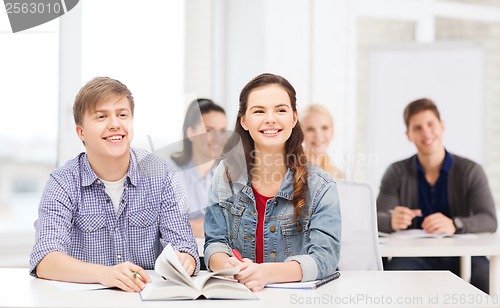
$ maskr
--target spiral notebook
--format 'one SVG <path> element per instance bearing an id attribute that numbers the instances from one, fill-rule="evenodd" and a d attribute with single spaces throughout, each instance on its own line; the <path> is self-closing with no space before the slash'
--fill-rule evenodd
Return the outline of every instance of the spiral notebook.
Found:
<path id="1" fill-rule="evenodd" d="M 273 284 L 269 284 L 264 287 L 268 288 L 272 288 L 291 289 L 315 289 L 340 277 L 340 272 L 337 271 L 331 275 L 325 278 L 318 280 L 303 282 L 278 283 Z"/>

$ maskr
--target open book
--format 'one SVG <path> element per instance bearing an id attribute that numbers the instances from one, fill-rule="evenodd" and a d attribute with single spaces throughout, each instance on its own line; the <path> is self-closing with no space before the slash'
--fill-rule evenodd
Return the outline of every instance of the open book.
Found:
<path id="1" fill-rule="evenodd" d="M 155 281 L 148 284 L 140 293 L 142 300 L 166 300 L 195 299 L 202 297 L 213 299 L 257 299 L 253 292 L 244 285 L 233 279 L 227 278 L 224 276 L 232 276 L 240 272 L 235 267 L 214 272 L 203 272 L 195 277 L 190 277 L 180 263 L 172 246 L 168 244 L 155 262 L 155 272 L 167 280 Z"/>

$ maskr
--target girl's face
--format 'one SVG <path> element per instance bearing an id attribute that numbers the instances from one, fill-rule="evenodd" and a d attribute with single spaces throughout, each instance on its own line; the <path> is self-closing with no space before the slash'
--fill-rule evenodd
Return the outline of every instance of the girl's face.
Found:
<path id="1" fill-rule="evenodd" d="M 329 116 L 317 111 L 312 111 L 301 121 L 301 125 L 304 131 L 304 138 L 305 146 L 307 150 L 317 154 L 322 154 L 327 152 L 330 142 L 333 137 L 333 129 L 331 120 L 330 120 Z"/>
<path id="2" fill-rule="evenodd" d="M 244 129 L 248 131 L 254 142 L 256 150 L 275 152 L 285 150 L 285 144 L 297 122 L 297 112 L 292 110 L 290 99 L 287 92 L 280 85 L 270 85 L 254 89 L 248 96 L 246 113 L 241 117 L 240 123 Z"/>
<path id="3" fill-rule="evenodd" d="M 186 134 L 192 143 L 193 149 L 193 155 L 194 155 L 207 161 L 219 157 L 222 153 L 222 148 L 225 141 L 227 122 L 225 113 L 214 111 L 210 111 L 210 112 L 203 114 L 198 124 L 194 128 L 189 127 Z"/>

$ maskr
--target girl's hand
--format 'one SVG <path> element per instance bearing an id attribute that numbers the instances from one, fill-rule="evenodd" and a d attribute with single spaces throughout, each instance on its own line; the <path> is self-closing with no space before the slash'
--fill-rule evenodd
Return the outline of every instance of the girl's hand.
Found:
<path id="1" fill-rule="evenodd" d="M 243 259 L 243 263 L 234 257 L 230 257 L 227 262 L 241 271 L 233 277 L 246 286 L 252 291 L 254 292 L 262 290 L 267 283 L 265 268 L 261 264 L 253 263 L 250 259 L 246 258 Z"/>

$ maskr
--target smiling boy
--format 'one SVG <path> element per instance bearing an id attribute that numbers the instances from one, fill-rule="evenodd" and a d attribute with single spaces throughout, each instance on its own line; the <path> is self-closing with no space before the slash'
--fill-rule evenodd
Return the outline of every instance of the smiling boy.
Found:
<path id="1" fill-rule="evenodd" d="M 377 202 L 379 232 L 391 232 L 411 228 L 421 228 L 429 233 L 451 235 L 459 233 L 495 232 L 497 225 L 495 206 L 486 176 L 481 166 L 474 162 L 447 151 L 443 144 L 444 123 L 434 102 L 424 98 L 409 103 L 404 111 L 404 119 L 406 127 L 406 137 L 417 147 L 417 154 L 411 157 L 393 164 L 389 167 L 383 177 Z M 409 257 L 407 258 L 392 258 L 384 268 L 391 270 L 450 270 L 458 275 L 459 269 L 459 257 Z M 488 281 L 489 263 L 485 256 L 473 256 L 472 261 L 472 270 L 471 283 L 482 290 L 488 292 Z"/>
<path id="2" fill-rule="evenodd" d="M 36 239 L 30 259 L 30 274 L 39 278 L 82 283 L 100 283 L 109 287 L 117 287 L 126 291 L 141 291 L 150 280 L 144 269 L 153 269 L 156 259 L 168 242 L 179 252 L 178 257 L 189 275 L 199 270 L 197 247 L 183 208 L 185 197 L 171 165 L 143 150 L 132 148 L 134 100 L 128 88 L 119 81 L 106 77 L 97 77 L 88 82 L 77 94 L 73 108 L 77 134 L 87 150 L 52 173 L 41 198 L 38 219 L 35 223 Z"/>

